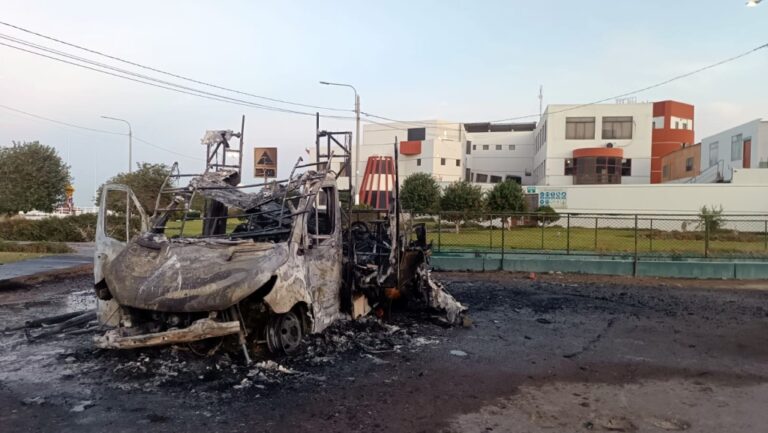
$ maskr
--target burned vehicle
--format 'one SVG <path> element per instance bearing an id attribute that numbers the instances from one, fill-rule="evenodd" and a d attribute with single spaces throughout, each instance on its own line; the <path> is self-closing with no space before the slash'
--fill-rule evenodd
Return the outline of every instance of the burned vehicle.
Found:
<path id="1" fill-rule="evenodd" d="M 158 195 L 153 216 L 148 216 L 131 190 L 125 185 L 105 185 L 102 191 L 97 228 L 94 274 L 100 322 L 114 327 L 95 340 L 100 348 L 121 349 L 193 342 L 218 337 L 233 336 L 248 358 L 249 349 L 265 343 L 271 352 L 290 353 L 298 349 L 304 335 L 321 331 L 339 319 L 353 319 L 396 301 L 436 309 L 448 323 L 458 322 L 465 308 L 431 278 L 427 265 L 429 252 L 424 225 L 413 227 L 408 216 L 396 210 L 384 214 L 352 213 L 341 204 L 337 175 L 331 168 L 331 158 L 304 164 L 300 157 L 287 180 L 239 186 L 242 161 L 242 134 L 229 131 L 209 131 L 203 141 L 207 148 L 207 171 L 198 175 L 180 174 L 176 164 Z M 125 209 L 125 239 L 121 240 L 106 228 L 115 211 L 110 211 L 109 196 L 123 197 L 118 209 Z M 193 203 L 203 203 L 199 217 Z M 228 142 L 240 136 L 239 148 Z"/>

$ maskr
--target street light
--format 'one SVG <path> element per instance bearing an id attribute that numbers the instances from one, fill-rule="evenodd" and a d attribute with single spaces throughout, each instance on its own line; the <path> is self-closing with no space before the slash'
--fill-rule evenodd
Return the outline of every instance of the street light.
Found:
<path id="1" fill-rule="evenodd" d="M 128 172 L 132 174 L 132 131 L 131 124 L 126 120 L 102 115 L 101 118 L 117 121 L 123 122 L 128 125 L 128 142 L 129 146 L 128 161 Z"/>
<path id="2" fill-rule="evenodd" d="M 355 97 L 356 130 L 355 135 L 355 151 L 352 160 L 354 165 L 353 169 L 354 173 L 354 180 L 352 186 L 352 192 L 354 196 L 354 203 L 359 205 L 359 193 L 356 193 L 355 189 L 358 188 L 359 174 L 360 137 L 360 99 L 355 87 L 349 84 L 338 83 L 323 81 L 319 81 L 320 84 L 324 85 L 348 87 L 354 91 Z"/>

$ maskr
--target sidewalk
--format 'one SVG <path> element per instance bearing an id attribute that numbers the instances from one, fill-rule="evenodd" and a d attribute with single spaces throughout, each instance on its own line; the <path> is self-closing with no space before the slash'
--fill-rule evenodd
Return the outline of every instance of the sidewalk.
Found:
<path id="1" fill-rule="evenodd" d="M 68 269 L 93 264 L 94 251 L 94 247 L 92 243 L 69 244 L 75 251 L 74 253 L 48 256 L 26 260 L 0 265 L 0 281 L 32 276 L 37 274 Z"/>

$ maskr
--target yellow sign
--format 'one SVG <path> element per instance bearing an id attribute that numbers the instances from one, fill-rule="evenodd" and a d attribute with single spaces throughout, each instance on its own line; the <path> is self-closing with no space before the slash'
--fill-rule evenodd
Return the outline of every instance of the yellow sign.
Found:
<path id="1" fill-rule="evenodd" d="M 254 178 L 275 178 L 277 170 L 277 148 L 273 147 L 258 147 L 254 149 Z"/>

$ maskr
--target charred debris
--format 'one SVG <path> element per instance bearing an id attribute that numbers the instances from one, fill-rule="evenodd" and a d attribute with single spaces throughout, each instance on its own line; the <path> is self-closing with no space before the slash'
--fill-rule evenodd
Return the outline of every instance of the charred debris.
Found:
<path id="1" fill-rule="evenodd" d="M 247 357 L 252 348 L 265 344 L 272 353 L 291 353 L 298 350 L 305 335 L 320 332 L 337 320 L 353 320 L 369 314 L 386 315 L 393 304 L 433 310 L 446 324 L 458 323 L 466 310 L 432 278 L 428 266 L 430 251 L 425 224 L 414 224 L 409 214 L 401 212 L 396 194 L 389 211 L 353 210 L 350 178 L 339 180 L 340 173 L 349 173 L 351 133 L 316 131 L 316 160 L 306 164 L 300 157 L 287 179 L 241 186 L 243 131 L 238 132 L 227 130 L 207 131 L 202 141 L 206 151 L 206 170 L 201 174 L 181 174 L 176 164 L 159 192 L 153 216 L 147 215 L 130 189 L 124 185 L 105 185 L 100 204 L 94 273 L 100 323 L 113 327 L 95 341 L 102 348 L 123 349 L 231 338 Z M 123 241 L 107 228 L 107 216 L 115 213 L 109 205 L 114 198 L 120 199 L 126 223 Z M 393 189 L 399 187 L 395 175 Z"/>

